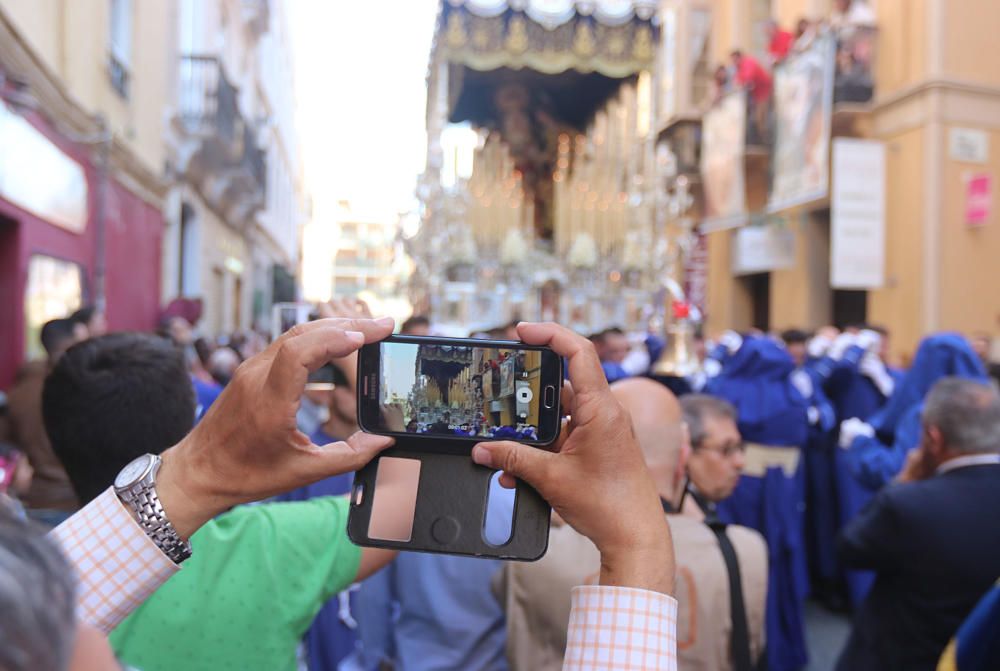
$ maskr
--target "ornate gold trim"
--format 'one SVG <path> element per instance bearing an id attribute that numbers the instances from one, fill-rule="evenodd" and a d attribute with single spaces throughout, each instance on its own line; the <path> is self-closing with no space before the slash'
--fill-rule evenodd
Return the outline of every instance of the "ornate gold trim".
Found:
<path id="1" fill-rule="evenodd" d="M 517 12 L 490 17 L 479 16 L 461 7 L 446 8 L 439 28 L 438 49 L 443 60 L 481 71 L 493 70 L 503 67 L 514 69 L 529 68 L 545 74 L 556 74 L 569 70 L 600 73 L 613 78 L 624 78 L 652 68 L 655 52 L 654 44 L 656 35 L 651 22 L 635 17 L 619 25 L 605 25 L 588 16 L 577 15 L 565 23 L 551 29 L 544 27 L 525 14 Z"/>

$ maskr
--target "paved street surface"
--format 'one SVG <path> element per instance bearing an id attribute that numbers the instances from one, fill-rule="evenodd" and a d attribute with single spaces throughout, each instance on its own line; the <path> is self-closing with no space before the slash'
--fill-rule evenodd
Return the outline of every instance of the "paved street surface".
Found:
<path id="1" fill-rule="evenodd" d="M 806 606 L 806 633 L 810 659 L 810 663 L 806 666 L 807 671 L 832 671 L 838 656 L 846 640 L 850 630 L 850 619 L 848 615 L 831 613 L 815 601 L 807 601 Z"/>

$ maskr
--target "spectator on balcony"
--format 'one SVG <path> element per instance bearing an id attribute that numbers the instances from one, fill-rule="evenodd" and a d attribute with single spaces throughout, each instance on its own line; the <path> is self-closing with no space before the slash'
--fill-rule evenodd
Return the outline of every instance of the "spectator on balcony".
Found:
<path id="1" fill-rule="evenodd" d="M 849 48 L 839 47 L 837 51 L 836 70 L 834 93 L 834 102 L 849 102 L 862 103 L 871 100 L 873 93 L 873 82 L 870 70 L 857 60 L 853 52 Z"/>
<path id="2" fill-rule="evenodd" d="M 834 8 L 829 21 L 830 26 L 838 37 L 838 42 L 843 43 L 851 40 L 859 29 L 874 28 L 877 23 L 876 16 L 873 9 L 866 0 L 835 0 Z"/>
<path id="3" fill-rule="evenodd" d="M 792 50 L 797 53 L 808 49 L 817 36 L 817 24 L 802 16 L 797 22 L 795 34 L 795 39 Z"/>
<path id="4" fill-rule="evenodd" d="M 750 108 L 752 125 L 756 133 L 756 139 L 762 142 L 767 140 L 767 125 L 768 105 L 773 87 L 773 79 L 771 74 L 757 59 L 738 50 L 734 50 L 731 54 L 731 58 L 735 71 L 735 84 L 747 89 Z"/>
<path id="5" fill-rule="evenodd" d="M 430 320 L 426 317 L 422 315 L 414 315 L 402 323 L 400 331 L 400 335 L 406 335 L 425 336 L 430 335 Z"/>
<path id="6" fill-rule="evenodd" d="M 711 90 L 711 96 L 709 100 L 709 106 L 713 106 L 719 103 L 725 95 L 729 93 L 732 89 L 732 81 L 729 70 L 726 66 L 721 64 L 716 67 L 713 75 Z"/>
<path id="7" fill-rule="evenodd" d="M 795 38 L 792 33 L 781 28 L 776 21 L 770 20 L 767 25 L 767 31 L 769 42 L 767 50 L 771 61 L 772 66 L 784 60 L 791 49 Z"/>

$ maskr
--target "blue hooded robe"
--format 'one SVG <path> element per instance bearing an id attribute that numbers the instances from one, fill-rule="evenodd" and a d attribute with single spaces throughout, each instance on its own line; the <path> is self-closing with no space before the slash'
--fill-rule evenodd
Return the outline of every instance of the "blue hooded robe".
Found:
<path id="1" fill-rule="evenodd" d="M 808 402 L 811 414 L 808 438 L 803 453 L 806 493 L 806 544 L 811 574 L 824 586 L 834 584 L 839 574 L 835 543 L 839 522 L 835 474 L 836 437 L 833 432 L 837 425 L 837 418 L 833 405 L 816 379 L 810 372 L 807 364 L 792 372 L 792 380 Z"/>
<path id="2" fill-rule="evenodd" d="M 836 535 L 846 522 L 854 517 L 872 498 L 874 492 L 860 485 L 851 474 L 845 452 L 837 447 L 840 422 L 852 418 L 867 419 L 880 410 L 888 400 L 874 383 L 859 371 L 859 364 L 866 351 L 861 346 L 852 346 L 847 349 L 839 361 L 827 356 L 816 359 L 807 364 L 807 368 L 816 383 L 823 387 L 833 407 L 836 417 L 836 426 L 830 435 L 831 445 L 830 465 L 833 488 L 833 499 L 829 506 L 836 517 L 831 545 Z M 860 605 L 874 581 L 874 571 L 845 570 L 845 578 L 849 600 L 853 607 Z M 899 374 L 889 371 L 896 383 L 899 384 Z"/>
<path id="3" fill-rule="evenodd" d="M 854 439 L 848 452 L 848 463 L 852 475 L 868 489 L 875 491 L 893 479 L 902 469 L 908 452 L 919 444 L 921 432 L 921 415 L 924 397 L 942 377 L 955 376 L 985 382 L 988 378 L 982 362 L 962 335 L 952 333 L 943 333 L 927 337 L 921 342 L 910 369 L 905 375 L 884 407 L 868 420 L 878 437 L 860 436 Z"/>
<path id="4" fill-rule="evenodd" d="M 764 476 L 743 475 L 732 496 L 718 505 L 718 512 L 723 521 L 743 525 L 760 531 L 767 541 L 769 553 L 769 578 L 766 616 L 768 664 L 770 671 L 789 671 L 803 667 L 808 661 L 804 632 L 803 603 L 808 593 L 808 572 L 805 554 L 803 524 L 804 494 L 803 470 L 801 459 L 795 476 L 789 478 L 780 467 L 769 467 Z M 806 444 L 808 433 L 807 402 L 790 381 L 794 364 L 789 354 L 775 341 L 762 337 L 747 337 L 738 351 L 725 359 L 721 373 L 709 381 L 706 392 L 731 402 L 738 412 L 738 427 L 745 441 L 765 445 L 800 448 Z"/>

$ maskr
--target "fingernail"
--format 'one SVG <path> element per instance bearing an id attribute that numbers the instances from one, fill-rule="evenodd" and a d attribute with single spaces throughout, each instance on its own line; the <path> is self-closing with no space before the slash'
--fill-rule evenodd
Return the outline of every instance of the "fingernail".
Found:
<path id="1" fill-rule="evenodd" d="M 346 331 L 345 333 L 348 338 L 360 344 L 365 342 L 365 337 L 363 333 L 356 331 Z"/>
<path id="2" fill-rule="evenodd" d="M 388 316 L 384 316 L 375 320 L 376 323 L 383 326 L 388 326 L 394 324 L 394 319 Z"/>
<path id="3" fill-rule="evenodd" d="M 477 444 L 472 451 L 472 459 L 476 464 L 488 467 L 492 467 L 492 461 L 491 454 L 487 448 L 480 444 Z"/>

